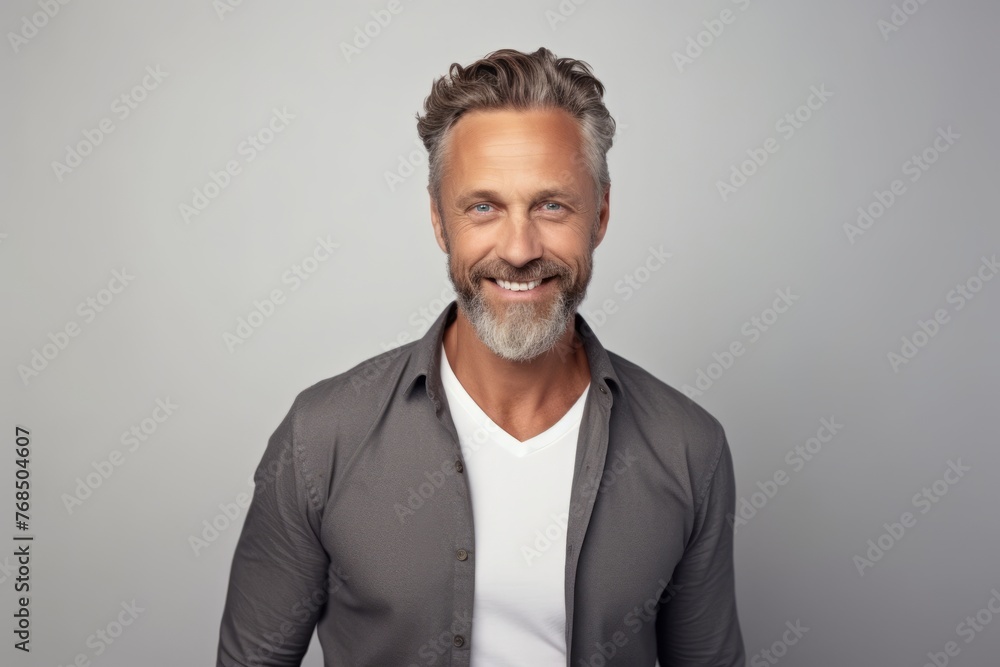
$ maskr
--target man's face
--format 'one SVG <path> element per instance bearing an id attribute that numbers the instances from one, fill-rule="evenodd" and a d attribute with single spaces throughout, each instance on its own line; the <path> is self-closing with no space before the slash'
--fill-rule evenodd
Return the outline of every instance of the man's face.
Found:
<path id="1" fill-rule="evenodd" d="M 591 279 L 593 250 L 604 237 L 609 210 L 609 193 L 598 199 L 593 179 L 582 156 L 582 139 L 577 121 L 564 110 L 478 111 L 465 113 L 452 127 L 441 186 L 441 210 L 431 201 L 431 215 L 439 245 L 448 255 L 449 276 L 455 288 L 459 305 L 483 342 L 499 357 L 517 361 L 531 360 L 552 348 L 569 326 Z"/>

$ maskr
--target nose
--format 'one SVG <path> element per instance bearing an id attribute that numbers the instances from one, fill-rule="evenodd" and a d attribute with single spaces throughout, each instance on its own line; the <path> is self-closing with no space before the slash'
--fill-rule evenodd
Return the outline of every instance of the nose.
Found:
<path id="1" fill-rule="evenodd" d="M 527 214 L 523 212 L 517 212 L 510 215 L 499 227 L 495 250 L 498 257 L 504 260 L 514 267 L 520 268 L 532 261 L 541 257 L 543 249 L 540 231 L 536 222 Z"/>

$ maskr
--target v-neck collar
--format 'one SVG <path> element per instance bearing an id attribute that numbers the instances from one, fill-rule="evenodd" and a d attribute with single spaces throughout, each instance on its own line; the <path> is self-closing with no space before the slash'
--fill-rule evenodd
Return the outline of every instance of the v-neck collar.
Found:
<path id="1" fill-rule="evenodd" d="M 514 456 L 523 457 L 540 450 L 555 442 L 581 421 L 583 410 L 591 384 L 589 382 L 574 403 L 558 421 L 546 430 L 524 441 L 520 441 L 497 425 L 482 409 L 468 393 L 457 377 L 452 369 L 442 342 L 440 354 L 440 376 L 445 391 L 456 397 L 461 407 L 468 415 L 477 427 L 484 427 L 496 443 L 500 445 Z"/>

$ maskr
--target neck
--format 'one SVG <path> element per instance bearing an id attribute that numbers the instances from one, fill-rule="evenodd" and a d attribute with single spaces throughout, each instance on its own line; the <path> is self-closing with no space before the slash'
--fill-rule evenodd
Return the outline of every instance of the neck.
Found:
<path id="1" fill-rule="evenodd" d="M 585 349 L 574 327 L 575 315 L 571 316 L 564 333 L 552 349 L 529 361 L 509 361 L 498 356 L 479 339 L 473 326 L 459 307 L 456 319 L 444 332 L 443 342 L 448 361 L 454 373 L 468 393 L 486 412 L 500 416 L 545 411 L 546 406 L 577 399 L 590 379 L 590 371 Z"/>

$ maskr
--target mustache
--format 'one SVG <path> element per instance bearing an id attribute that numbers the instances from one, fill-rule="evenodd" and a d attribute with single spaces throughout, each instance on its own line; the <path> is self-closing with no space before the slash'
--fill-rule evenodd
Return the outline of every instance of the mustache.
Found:
<path id="1" fill-rule="evenodd" d="M 469 275 L 471 280 L 476 281 L 486 278 L 517 282 L 527 282 L 552 277 L 564 278 L 570 275 L 570 269 L 550 261 L 546 261 L 518 269 L 506 263 L 492 263 L 484 265 L 478 265 L 472 268 Z"/>

